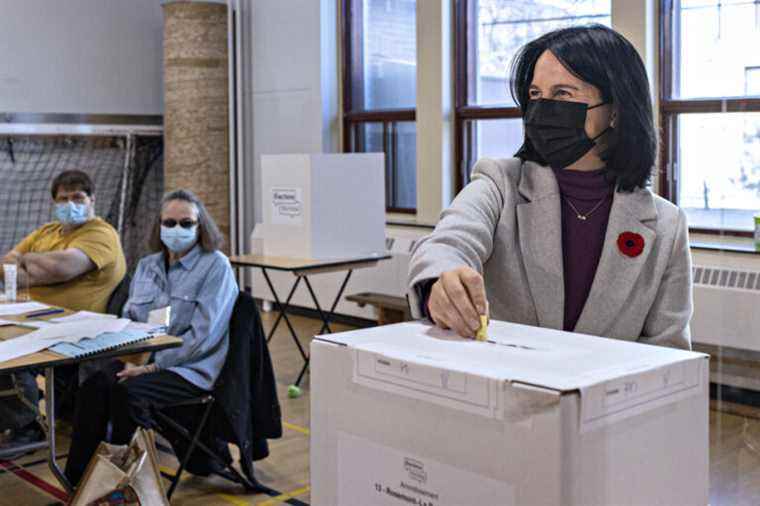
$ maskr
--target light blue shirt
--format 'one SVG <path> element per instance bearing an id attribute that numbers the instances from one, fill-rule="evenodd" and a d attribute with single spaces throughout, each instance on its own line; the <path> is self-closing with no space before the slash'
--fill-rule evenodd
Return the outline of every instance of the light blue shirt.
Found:
<path id="1" fill-rule="evenodd" d="M 211 253 L 203 251 L 197 244 L 192 250 L 167 270 L 163 253 L 156 253 L 140 260 L 130 286 L 130 295 L 123 312 L 124 316 L 136 321 L 146 322 L 150 311 L 168 306 L 172 307 L 168 334 L 183 338 L 183 346 L 156 352 L 153 361 L 160 369 L 173 371 L 201 389 L 211 390 L 225 362 L 229 343 L 229 322 L 239 292 L 230 263 L 224 254 L 218 251 Z"/>

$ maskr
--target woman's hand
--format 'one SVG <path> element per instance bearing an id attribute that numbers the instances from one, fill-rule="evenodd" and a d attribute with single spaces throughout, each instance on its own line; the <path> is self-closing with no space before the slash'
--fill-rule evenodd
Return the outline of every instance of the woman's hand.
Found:
<path id="1" fill-rule="evenodd" d="M 116 374 L 116 375 L 120 380 L 124 380 L 128 378 L 135 377 L 143 374 L 157 372 L 157 367 L 155 364 L 151 364 L 135 366 L 129 363 L 126 363 L 124 369 Z"/>
<path id="2" fill-rule="evenodd" d="M 428 311 L 434 323 L 440 327 L 453 330 L 463 337 L 474 337 L 480 326 L 480 315 L 488 315 L 488 302 L 486 296 L 483 277 L 476 271 L 468 267 L 463 267 L 443 273 L 433 286 L 428 301 Z"/>

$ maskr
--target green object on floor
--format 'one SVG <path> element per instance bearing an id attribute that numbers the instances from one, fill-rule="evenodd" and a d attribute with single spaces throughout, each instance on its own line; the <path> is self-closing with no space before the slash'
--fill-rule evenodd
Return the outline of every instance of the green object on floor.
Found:
<path id="1" fill-rule="evenodd" d="M 302 395 L 302 391 L 298 386 L 294 385 L 290 385 L 288 388 L 288 397 L 292 399 L 298 398 Z"/>

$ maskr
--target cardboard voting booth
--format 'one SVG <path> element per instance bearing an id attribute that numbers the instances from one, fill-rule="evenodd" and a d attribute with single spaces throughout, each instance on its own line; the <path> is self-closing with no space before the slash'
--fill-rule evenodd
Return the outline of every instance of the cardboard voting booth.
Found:
<path id="1" fill-rule="evenodd" d="M 500 322 L 490 322 L 488 342 L 465 341 L 420 321 L 317 337 L 311 345 L 311 501 L 315 506 L 396 506 L 527 505 L 602 506 L 707 505 L 708 495 L 708 358 L 703 354 Z"/>
<path id="2" fill-rule="evenodd" d="M 385 208 L 384 155 L 380 153 L 352 153 L 348 154 L 319 154 L 263 155 L 261 160 L 262 172 L 261 199 L 263 203 L 263 223 L 256 225 L 252 238 L 252 253 L 271 256 L 313 259 L 346 258 L 385 253 Z"/>

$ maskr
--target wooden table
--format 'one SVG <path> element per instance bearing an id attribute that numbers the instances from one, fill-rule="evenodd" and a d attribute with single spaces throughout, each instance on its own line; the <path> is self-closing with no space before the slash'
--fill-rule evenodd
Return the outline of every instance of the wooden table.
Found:
<path id="1" fill-rule="evenodd" d="M 178 347 L 182 345 L 182 338 L 163 335 L 143 341 L 111 350 L 80 358 L 70 358 L 51 351 L 42 351 L 7 361 L 0 362 L 0 374 L 44 369 L 45 373 L 46 425 L 47 441 L 15 447 L 1 453 L 0 456 L 22 452 L 33 451 L 47 447 L 49 449 L 48 464 L 54 476 L 69 493 L 73 489 L 57 463 L 55 439 L 55 398 L 54 383 L 56 367 L 78 364 L 88 361 L 158 351 L 169 348 Z M 0 340 L 8 340 L 32 332 L 34 329 L 17 326 L 1 326 L 0 331 Z M 66 312 L 35 319 L 42 320 L 64 316 L 72 312 Z M 25 321 L 23 316 L 3 316 L 2 319 L 8 320 Z"/>
<path id="2" fill-rule="evenodd" d="M 300 384 L 309 364 L 309 357 L 303 348 L 293 326 L 287 316 L 287 312 L 291 305 L 292 298 L 301 281 L 305 282 L 308 291 L 323 324 L 318 334 L 331 333 L 330 322 L 354 270 L 374 267 L 381 261 L 391 259 L 391 254 L 376 254 L 364 256 L 338 259 L 319 260 L 255 255 L 245 255 L 229 257 L 231 264 L 235 267 L 260 269 L 272 294 L 279 314 L 267 338 L 269 342 L 283 319 L 286 324 L 303 360 L 303 366 L 295 383 L 296 387 Z M 310 275 L 336 272 L 347 272 L 329 311 L 324 311 L 317 298 L 309 279 Z M 296 277 L 287 297 L 283 304 L 269 276 L 269 270 L 290 272 Z"/>

